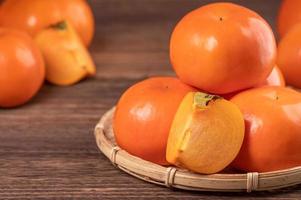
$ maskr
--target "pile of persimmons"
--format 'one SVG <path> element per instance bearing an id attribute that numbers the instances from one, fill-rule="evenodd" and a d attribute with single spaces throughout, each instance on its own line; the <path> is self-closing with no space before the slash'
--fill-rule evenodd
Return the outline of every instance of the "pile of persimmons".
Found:
<path id="1" fill-rule="evenodd" d="M 274 35 L 269 25 L 263 18 L 253 11 L 244 7 L 230 3 L 219 3 L 209 4 L 192 11 L 182 18 L 173 31 L 170 42 L 170 60 L 177 77 L 155 77 L 139 82 L 128 89 L 121 97 L 117 105 L 113 120 L 113 127 L 117 144 L 131 154 L 160 165 L 173 165 L 200 173 L 209 174 L 219 172 L 229 167 L 244 171 L 250 171 L 262 172 L 285 169 L 301 165 L 301 94 L 296 88 L 301 88 L 301 0 L 283 0 L 278 20 L 278 27 L 281 38 L 277 48 Z M 289 87 L 285 87 L 285 80 Z"/>
<path id="2" fill-rule="evenodd" d="M 19 106 L 29 101 L 38 91 L 41 87 L 45 78 L 51 83 L 64 86 L 73 84 L 88 76 L 95 74 L 95 66 L 87 49 L 92 39 L 94 32 L 94 21 L 92 12 L 86 0 L 3 0 L 0 6 L 0 106 L 5 108 Z"/>

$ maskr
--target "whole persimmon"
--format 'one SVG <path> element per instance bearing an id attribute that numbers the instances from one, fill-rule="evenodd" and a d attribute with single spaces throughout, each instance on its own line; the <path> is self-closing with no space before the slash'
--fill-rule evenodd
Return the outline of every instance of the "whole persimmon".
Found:
<path id="1" fill-rule="evenodd" d="M 93 37 L 94 33 L 94 20 L 92 11 L 88 4 L 85 0 L 5 0 L 1 6 L 0 19 L 0 25 L 3 26 L 20 29 L 26 31 L 34 37 L 40 30 L 48 27 L 59 22 L 66 20 L 70 21 L 80 36 L 84 44 L 87 46 L 89 45 Z"/>
<path id="2" fill-rule="evenodd" d="M 278 46 L 277 63 L 277 64 L 283 73 L 286 81 L 288 84 L 296 87 L 301 88 L 301 53 L 300 55 L 301 47 L 301 24 L 298 24 L 291 29 L 280 41 Z"/>
<path id="3" fill-rule="evenodd" d="M 30 100 L 39 90 L 44 80 L 45 74 L 45 69 L 43 59 L 41 54 L 38 48 L 35 44 L 31 37 L 25 33 L 16 30 L 12 30 L 4 28 L 0 28 L 0 97 L 0 107 L 5 107 L 5 108 L 18 106 L 23 104 Z"/>
<path id="4" fill-rule="evenodd" d="M 182 100 L 187 93 L 195 90 L 195 89 L 181 82 L 177 78 L 167 77 L 156 77 L 147 79 L 132 86 L 122 95 L 117 105 L 113 121 L 113 128 L 117 144 L 122 148 L 131 154 L 152 162 L 163 165 L 167 165 L 168 164 L 165 157 L 168 136 L 174 116 Z"/>
<path id="5" fill-rule="evenodd" d="M 277 26 L 278 32 L 280 36 L 281 37 L 285 36 L 285 35 L 292 27 L 301 22 L 301 1 L 299 0 L 282 0 L 282 3 L 281 3 L 278 15 Z"/>
<path id="6" fill-rule="evenodd" d="M 276 56 L 276 45 L 273 33 L 267 22 L 256 13 L 246 8 L 230 3 L 213 3 L 199 8 L 187 14 L 176 26 L 172 34 L 170 44 L 170 56 L 171 62 L 176 73 L 183 82 L 211 93 L 224 94 L 250 88 L 265 80 L 272 70 L 275 64 Z"/>
<path id="7" fill-rule="evenodd" d="M 240 93 L 232 98 L 231 101 L 238 106 L 244 115 L 245 123 L 245 138 L 241 149 L 238 155 L 232 165 L 238 169 L 250 172 L 264 172 L 285 169 L 301 165 L 301 124 L 301 93 L 289 88 L 273 86 L 265 86 L 267 87 L 256 88 Z"/>

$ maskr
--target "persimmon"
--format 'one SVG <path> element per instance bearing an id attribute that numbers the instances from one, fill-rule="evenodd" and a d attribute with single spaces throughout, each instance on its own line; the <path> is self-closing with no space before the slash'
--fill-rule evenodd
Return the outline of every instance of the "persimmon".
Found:
<path id="1" fill-rule="evenodd" d="M 0 99 L 0 107 L 13 107 L 21 105 L 28 101 L 37 93 L 41 86 L 44 80 L 45 72 L 44 62 L 41 54 L 38 48 L 30 36 L 25 33 L 16 30 L 12 30 L 4 28 L 0 28 Z"/>
<path id="2" fill-rule="evenodd" d="M 71 23 L 67 21 L 63 21 L 42 30 L 36 35 L 35 40 L 42 52 L 45 60 L 46 66 L 46 79 L 53 84 L 65 86 L 71 85 L 76 83 L 85 77 L 94 75 L 96 71 L 95 65 L 88 51 L 81 41 L 78 35 L 74 29 Z"/>
<path id="3" fill-rule="evenodd" d="M 155 163 L 164 165 L 168 164 L 165 157 L 166 151 L 167 140 L 171 124 L 175 114 L 184 96 L 191 91 L 195 91 L 195 89 L 181 82 L 177 78 L 167 77 L 157 77 L 148 79 L 131 86 L 122 96 L 117 105 L 113 121 L 113 128 L 117 144 L 122 148 L 131 154 Z"/>
<path id="4" fill-rule="evenodd" d="M 301 24 L 299 24 L 295 26 L 279 41 L 277 60 L 277 64 L 283 73 L 286 81 L 288 84 L 296 87 L 301 88 L 301 53 L 300 55 L 301 47 Z"/>
<path id="5" fill-rule="evenodd" d="M 265 80 L 272 70 L 275 64 L 276 56 L 276 45 L 274 36 L 270 27 L 266 21 L 256 13 L 246 8 L 230 3 L 213 3 L 199 8 L 187 14 L 176 26 L 172 34 L 170 44 L 170 56 L 171 62 L 176 73 L 183 82 L 211 93 L 224 94 L 250 88 Z"/>
<path id="6" fill-rule="evenodd" d="M 34 36 L 41 30 L 53 24 L 66 20 L 70 21 L 80 36 L 84 44 L 87 46 L 90 44 L 94 34 L 94 20 L 92 11 L 88 4 L 85 0 L 5 0 L 2 4 L 1 8 L 0 17 L 0 25 L 3 26 L 20 29 L 26 31 L 33 36 Z"/>
<path id="7" fill-rule="evenodd" d="M 267 86 L 285 86 L 286 84 L 284 76 L 282 72 L 279 68 L 280 67 L 275 66 L 269 76 L 261 83 L 260 83 L 254 87 Z"/>
<path id="8" fill-rule="evenodd" d="M 264 172 L 289 168 L 299 166 L 301 165 L 301 128 L 300 124 L 301 120 L 301 93 L 289 88 L 273 86 L 265 86 L 267 87 L 256 88 L 240 93 L 232 98 L 231 101 L 237 105 L 244 115 L 245 123 L 245 138 L 241 150 L 232 165 L 238 169 L 250 172 Z"/>
<path id="9" fill-rule="evenodd" d="M 282 0 L 282 2 L 280 6 L 279 13 L 278 12 L 277 26 L 278 32 L 280 36 L 281 37 L 285 36 L 286 33 L 293 27 L 297 24 L 301 22 L 301 1 L 299 0 Z"/>
<path id="10" fill-rule="evenodd" d="M 243 115 L 235 104 L 220 97 L 199 92 L 190 92 L 185 96 L 180 105 L 173 120 L 168 139 L 166 155 L 167 161 L 173 164 L 199 173 L 210 174 L 218 172 L 222 170 L 232 162 L 238 153 L 243 142 L 244 134 L 244 122 Z"/>
<path id="11" fill-rule="evenodd" d="M 273 86 L 286 86 L 286 83 L 283 74 L 279 68 L 280 67 L 275 66 L 270 74 L 264 81 L 260 83 L 253 87 Z M 228 100 L 230 99 L 237 94 L 243 91 L 245 90 L 243 90 L 241 91 L 235 92 L 227 94 L 222 95 L 222 97 Z"/>

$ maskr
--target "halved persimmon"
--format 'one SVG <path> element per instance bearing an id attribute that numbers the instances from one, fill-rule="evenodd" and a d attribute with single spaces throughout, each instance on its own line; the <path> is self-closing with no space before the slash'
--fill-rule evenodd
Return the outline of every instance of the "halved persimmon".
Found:
<path id="1" fill-rule="evenodd" d="M 66 86 L 74 84 L 87 77 L 93 76 L 96 72 L 96 68 L 91 56 L 71 24 L 67 21 L 63 21 L 53 25 L 42 30 L 38 33 L 34 39 L 36 43 L 39 47 L 44 57 L 46 65 L 46 79 L 50 82 L 57 85 Z"/>
<path id="2" fill-rule="evenodd" d="M 178 109 L 172 124 L 168 139 L 166 155 L 167 161 L 173 164 L 199 173 L 210 174 L 218 172 L 222 170 L 232 162 L 238 153 L 243 142 L 244 134 L 244 122 L 242 114 L 236 105 L 220 97 L 199 92 L 189 92 L 182 101 Z"/>

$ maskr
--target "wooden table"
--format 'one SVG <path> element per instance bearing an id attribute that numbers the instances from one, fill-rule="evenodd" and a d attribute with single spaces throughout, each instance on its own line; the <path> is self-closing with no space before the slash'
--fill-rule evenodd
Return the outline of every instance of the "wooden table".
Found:
<path id="1" fill-rule="evenodd" d="M 19 108 L 0 111 L 0 199 L 35 199 L 33 198 L 54 199 L 126 199 L 134 198 L 155 199 L 164 198 L 189 199 L 252 199 L 256 197 L 263 199 L 296 199 L 301 198 L 301 185 L 275 192 L 244 194 L 175 191 L 141 181 L 116 169 L 112 165 L 96 148 L 93 132 L 94 126 L 105 111 L 115 104 L 118 98 L 127 87 L 140 80 L 153 75 L 173 75 L 169 62 L 168 53 L 169 37 L 172 29 L 178 20 L 188 11 L 210 1 L 206 0 L 95 0 L 91 2 L 95 13 L 97 29 L 91 51 L 97 65 L 97 76 L 70 87 L 58 87 L 46 84 L 37 96 L 28 104 Z M 259 12 L 273 25 L 279 2 L 278 0 L 263 1 L 259 0 L 236 1 Z"/>

